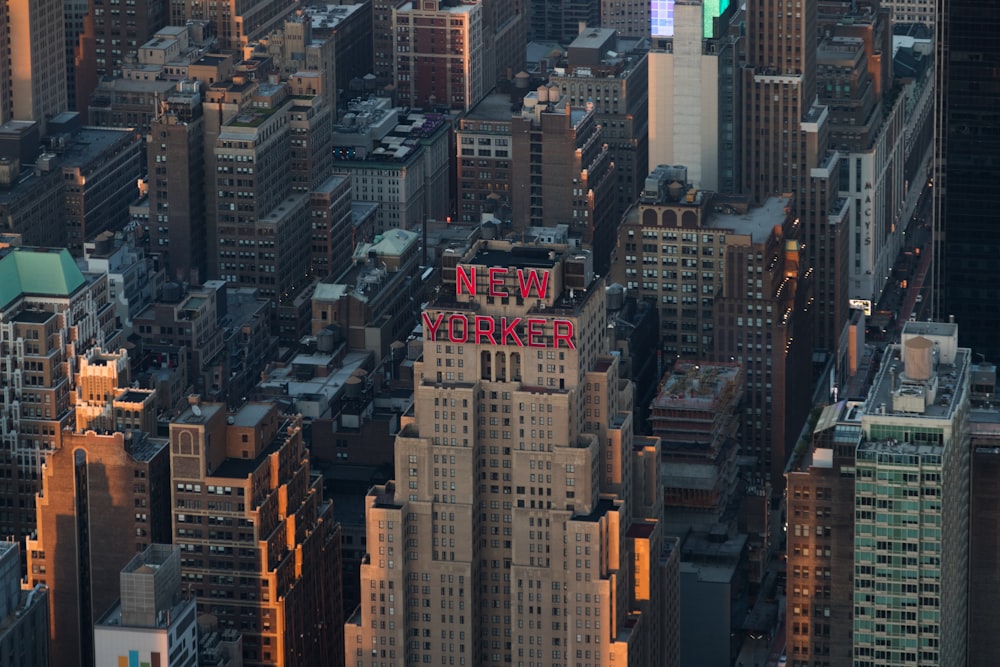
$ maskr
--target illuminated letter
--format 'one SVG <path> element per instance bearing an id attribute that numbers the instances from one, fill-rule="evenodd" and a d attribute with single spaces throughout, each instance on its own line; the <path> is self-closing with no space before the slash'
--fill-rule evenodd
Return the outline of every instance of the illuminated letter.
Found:
<path id="1" fill-rule="evenodd" d="M 484 316 L 475 316 L 474 323 L 474 344 L 481 344 L 481 338 L 484 337 L 493 345 L 497 344 L 494 336 L 495 322 L 492 317 Z"/>
<path id="2" fill-rule="evenodd" d="M 492 267 L 488 269 L 489 279 L 489 295 L 495 297 L 507 297 L 509 296 L 508 292 L 502 290 L 503 286 L 503 278 L 508 271 L 504 268 Z"/>
<path id="3" fill-rule="evenodd" d="M 549 277 L 549 272 L 541 272 L 541 278 L 539 279 L 539 271 L 533 269 L 528 270 L 526 278 L 524 270 L 517 269 L 521 298 L 528 298 L 533 286 L 537 298 L 544 299 L 547 292 L 547 285 Z"/>
<path id="4" fill-rule="evenodd" d="M 448 332 L 449 340 L 454 343 L 465 343 L 468 339 L 469 327 L 467 315 L 456 313 L 449 316 L 448 327 Z M 455 332 L 455 325 L 456 321 L 462 321 L 461 339 Z"/>
<path id="5" fill-rule="evenodd" d="M 574 331 L 573 321 L 557 319 L 553 321 L 553 347 L 558 348 L 561 341 L 565 342 L 566 346 L 570 349 L 577 349 L 572 339 Z M 560 332 L 562 328 L 564 331 Z"/>
<path id="6" fill-rule="evenodd" d="M 543 335 L 543 328 L 546 321 L 543 319 L 531 318 L 527 320 L 527 341 L 529 347 L 545 347 L 545 343 L 541 339 Z"/>
<path id="7" fill-rule="evenodd" d="M 425 311 L 422 315 L 423 322 L 428 334 L 427 337 L 428 342 L 432 342 L 436 340 L 436 333 L 442 322 L 444 317 L 444 313 L 438 313 L 434 322 L 431 322 L 430 318 Z"/>
<path id="8" fill-rule="evenodd" d="M 521 321 L 521 317 L 513 318 L 512 320 L 508 321 L 506 317 L 502 317 L 500 322 L 501 326 L 501 334 L 500 345 L 508 345 L 507 340 L 510 336 L 513 340 L 513 344 L 519 347 L 524 347 L 524 345 L 514 328 L 519 325 Z"/>
<path id="9" fill-rule="evenodd" d="M 460 296 L 463 292 L 463 285 L 470 296 L 475 296 L 476 292 L 476 267 L 469 267 L 468 271 L 461 265 L 456 265 L 456 295 Z"/>

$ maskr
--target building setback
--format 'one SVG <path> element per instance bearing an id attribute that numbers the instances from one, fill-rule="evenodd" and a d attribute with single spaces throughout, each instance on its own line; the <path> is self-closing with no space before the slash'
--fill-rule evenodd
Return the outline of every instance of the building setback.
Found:
<path id="1" fill-rule="evenodd" d="M 170 457 L 172 473 L 173 543 L 182 548 L 182 584 L 197 596 L 199 613 L 215 615 L 221 629 L 235 629 L 243 635 L 244 665 L 255 667 L 293 665 L 338 666 L 344 664 L 337 650 L 342 644 L 340 526 L 334 523 L 332 504 L 322 498 L 322 476 L 311 472 L 301 432 L 301 416 L 285 417 L 271 403 L 247 403 L 237 412 L 229 414 L 223 404 L 202 403 L 192 395 L 188 409 L 170 423 Z"/>
<path id="2" fill-rule="evenodd" d="M 49 455 L 37 501 L 37 537 L 27 540 L 29 583 L 47 585 L 50 591 L 50 644 L 53 664 L 86 667 L 95 665 L 93 626 L 103 612 L 116 601 L 120 570 L 135 553 L 153 543 L 169 541 L 169 457 L 166 441 L 148 437 L 140 431 L 118 432 L 103 435 L 91 430 L 80 432 L 67 430 L 60 433 L 59 448 Z"/>
<path id="3" fill-rule="evenodd" d="M 41 248 L 13 248 L 0 255 L 0 375 L 4 388 L 0 395 L 0 441 L 4 442 L 0 456 L 0 532 L 25 538 L 36 526 L 34 496 L 41 489 L 42 467 L 47 455 L 58 447 L 61 432 L 72 424 L 71 394 L 76 392 L 77 379 L 73 371 L 77 358 L 99 345 L 117 349 L 121 333 L 115 329 L 115 310 L 109 299 L 107 274 L 82 274 L 67 251 Z"/>
<path id="4" fill-rule="evenodd" d="M 815 299 L 812 311 L 815 348 L 835 350 L 848 319 L 847 285 L 851 201 L 838 195 L 841 153 L 830 149 L 830 109 L 817 101 L 816 70 L 817 46 L 817 3 L 807 1 L 797 13 L 783 10 L 783 0 L 750 0 L 746 9 L 746 65 L 742 70 L 742 192 L 757 204 L 776 193 L 793 193 L 795 211 L 801 221 L 805 263 L 814 271 Z"/>
<path id="5" fill-rule="evenodd" d="M 607 354 L 604 282 L 594 274 L 588 253 L 561 246 L 525 246 L 499 241 L 479 241 L 461 257 L 445 258 L 442 288 L 423 311 L 423 356 L 414 366 L 415 402 L 395 442 L 396 481 L 373 488 L 366 497 L 367 558 L 361 567 L 361 604 L 346 624 L 345 661 L 352 667 L 450 662 L 488 666 L 519 662 L 566 666 L 578 659 L 593 665 L 649 665 L 658 656 L 678 651 L 662 642 L 673 636 L 665 628 L 671 613 L 661 602 L 670 569 L 661 534 L 662 499 L 656 482 L 659 440 L 633 437 L 631 384 L 619 379 L 617 357 Z"/>

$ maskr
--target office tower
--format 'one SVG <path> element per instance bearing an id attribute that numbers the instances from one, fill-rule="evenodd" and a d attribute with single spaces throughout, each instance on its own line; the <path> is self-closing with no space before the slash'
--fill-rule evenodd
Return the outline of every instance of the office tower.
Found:
<path id="1" fill-rule="evenodd" d="M 972 348 L 995 363 L 1000 357 L 1000 344 L 991 333 L 1000 323 L 1000 315 L 985 305 L 1000 297 L 1000 288 L 990 279 L 1000 242 L 995 236 L 992 212 L 1000 203 L 1000 193 L 992 184 L 996 182 L 997 170 L 994 158 L 1000 148 L 1000 139 L 991 131 L 996 123 L 995 111 L 1000 105 L 1000 94 L 991 83 L 996 79 L 992 65 L 1000 56 L 1000 43 L 988 37 L 991 31 L 1000 27 L 1000 7 L 966 0 L 949 0 L 938 4 L 936 67 L 936 154 L 934 180 L 934 312 L 941 317 L 954 315 L 960 325 L 963 344 Z"/>
<path id="2" fill-rule="evenodd" d="M 968 581 L 970 457 L 966 420 L 969 407 L 971 350 L 958 346 L 958 324 L 907 321 L 901 335 L 901 343 L 887 349 L 879 374 L 868 396 L 862 421 L 863 437 L 856 454 L 855 516 L 854 643 L 855 666 L 965 663 L 967 650 L 968 590 L 977 583 Z M 788 620 L 808 622 L 807 605 Z"/>
<path id="3" fill-rule="evenodd" d="M 372 47 L 373 43 L 372 24 L 373 19 L 371 3 L 349 5 L 306 5 L 300 9 L 311 20 L 311 31 L 314 41 L 333 41 L 333 57 L 334 75 L 332 80 L 334 92 L 343 91 L 347 95 L 354 95 L 354 85 L 373 71 Z M 312 64 L 312 58 L 320 55 L 307 48 L 306 57 L 308 69 L 322 69 Z M 374 34 L 374 39 L 385 39 L 385 35 Z"/>
<path id="4" fill-rule="evenodd" d="M 615 215 L 620 218 L 638 197 L 648 170 L 648 70 L 647 53 L 643 44 L 631 44 L 615 36 L 614 31 L 608 28 L 587 28 L 569 46 L 566 68 L 558 68 L 549 78 L 549 83 L 557 85 L 572 107 L 585 107 L 592 104 L 612 161 L 615 165 L 616 183 L 616 198 Z"/>
<path id="5" fill-rule="evenodd" d="M 0 24 L 4 29 L 4 54 L 0 58 L 0 124 L 11 119 L 39 122 L 43 130 L 48 119 L 68 109 L 66 83 L 65 38 L 64 8 L 62 0 L 40 0 L 36 2 L 5 1 L 0 6 Z"/>
<path id="6" fill-rule="evenodd" d="M 206 20 L 212 24 L 221 49 L 241 51 L 248 43 L 265 36 L 283 20 L 296 6 L 294 0 L 224 0 L 207 4 L 198 0 L 171 0 L 169 7 L 162 10 L 165 16 L 169 10 L 169 24 L 182 27 L 186 22 L 194 20 Z"/>
<path id="7" fill-rule="evenodd" d="M 169 278 L 200 285 L 207 276 L 207 231 L 205 215 L 205 196 L 204 123 L 200 82 L 178 83 L 176 89 L 165 97 L 151 126 L 149 139 L 146 143 L 149 186 L 150 236 L 150 250 L 159 256 L 161 266 Z"/>
<path id="8" fill-rule="evenodd" d="M 742 39 L 737 31 L 730 31 L 728 26 L 738 6 L 729 11 L 729 0 L 713 9 L 711 2 L 674 3 L 654 2 L 654 16 L 669 15 L 654 22 L 652 49 L 649 54 L 649 165 L 683 165 L 687 167 L 691 181 L 696 187 L 718 192 L 737 193 L 741 186 L 740 148 L 742 119 L 739 112 L 740 88 L 739 52 Z"/>
<path id="9" fill-rule="evenodd" d="M 636 38 L 647 38 L 651 36 L 650 26 L 651 4 L 650 0 L 601 0 L 600 17 L 601 27 L 614 30 L 619 37 Z"/>
<path id="10" fill-rule="evenodd" d="M 412 329 L 422 295 L 420 277 L 422 268 L 419 233 L 394 228 L 381 234 L 371 243 L 360 242 L 356 246 L 349 265 L 344 267 L 339 275 L 320 282 L 313 293 L 311 334 L 318 335 L 331 326 L 351 350 L 372 350 L 379 360 L 388 354 L 393 343 L 404 340 Z"/>
<path id="11" fill-rule="evenodd" d="M 0 387 L 0 439 L 3 443 L 0 465 L 0 495 L 4 509 L 0 513 L 0 530 L 3 534 L 24 537 L 35 528 L 34 495 L 40 490 L 42 466 L 48 454 L 58 446 L 60 432 L 73 425 L 72 394 L 76 391 L 77 379 L 72 371 L 78 355 L 86 355 L 94 345 L 117 349 L 121 336 L 115 328 L 114 308 L 109 301 L 107 275 L 83 274 L 65 249 L 13 248 L 0 257 Z"/>
<path id="12" fill-rule="evenodd" d="M 216 276 L 234 286 L 255 288 L 275 305 L 272 329 L 288 342 L 297 341 L 304 333 L 293 320 L 287 328 L 282 328 L 279 310 L 292 308 L 308 282 L 310 266 L 309 198 L 307 193 L 293 190 L 294 179 L 307 179 L 308 161 L 299 164 L 299 170 L 290 168 L 293 140 L 306 148 L 312 139 L 308 127 L 302 127 L 292 135 L 292 120 L 301 115 L 301 124 L 307 126 L 311 123 L 283 84 L 263 83 L 252 94 L 250 103 L 231 120 L 222 125 L 212 147 L 215 177 L 209 200 L 217 219 L 214 236 L 218 249 L 214 262 Z M 234 181 L 242 181 L 242 188 L 229 185 Z M 207 163 L 205 173 L 211 173 Z"/>
<path id="13" fill-rule="evenodd" d="M 333 84 L 317 71 L 296 72 L 287 78 L 287 85 L 293 100 L 286 113 L 292 137 L 289 148 L 289 170 L 291 174 L 291 188 L 293 192 L 305 193 L 322 184 L 331 173 L 332 159 L 332 126 L 336 117 L 333 94 L 326 94 Z"/>
<path id="14" fill-rule="evenodd" d="M 137 554 L 120 570 L 120 597 L 94 624 L 94 638 L 97 665 L 112 665 L 132 662 L 167 667 L 197 663 L 199 648 L 195 598 L 183 595 L 181 583 L 180 548 L 166 544 L 151 544 L 142 552 Z"/>
<path id="15" fill-rule="evenodd" d="M 664 588 L 646 579 L 647 574 L 665 582 L 669 562 L 659 542 L 661 498 L 655 478 L 659 453 L 655 439 L 633 437 L 631 384 L 620 380 L 617 357 L 607 354 L 604 280 L 594 275 L 589 253 L 564 246 L 522 245 L 504 241 L 478 241 L 467 252 L 444 257 L 442 289 L 423 311 L 422 357 L 415 365 L 415 403 L 395 442 L 396 481 L 374 487 L 365 498 L 368 557 L 361 567 L 361 604 L 346 624 L 345 661 L 352 667 L 451 662 L 470 665 L 537 664 L 647 665 L 663 654 L 668 614 L 655 615 Z"/>
<path id="16" fill-rule="evenodd" d="M 714 304 L 723 282 L 725 247 L 734 238 L 781 222 L 785 215 L 778 199 L 769 207 L 751 209 L 743 199 L 719 197 L 713 193 L 697 190 L 689 184 L 686 167 L 661 165 L 647 176 L 639 203 L 627 211 L 617 230 L 617 250 L 609 275 L 638 298 L 652 300 L 659 310 L 661 347 L 668 363 L 677 358 L 709 360 L 714 352 Z M 740 220 L 742 214 L 757 222 L 752 225 L 743 225 Z"/>
<path id="17" fill-rule="evenodd" d="M 610 276 L 640 298 L 653 299 L 660 311 L 661 345 L 665 364 L 680 359 L 695 361 L 735 361 L 743 364 L 748 384 L 743 411 L 742 452 L 757 459 L 764 479 L 769 479 L 776 494 L 786 458 L 808 410 L 808 394 L 789 387 L 809 386 L 810 320 L 812 281 L 808 266 L 800 257 L 800 226 L 793 213 L 794 201 L 790 196 L 771 197 L 760 207 L 750 207 L 745 197 L 715 195 L 689 187 L 685 167 L 660 165 L 647 179 L 642 198 L 624 217 L 618 231 L 618 249 Z"/>
<path id="18" fill-rule="evenodd" d="M 482 3 L 449 4 L 435 0 L 423 0 L 394 11 L 392 32 L 395 36 L 395 84 L 397 100 L 400 105 L 434 109 L 441 107 L 462 112 L 467 111 L 478 103 L 495 82 L 493 71 L 487 71 L 485 59 L 484 7 Z"/>
<path id="19" fill-rule="evenodd" d="M 37 536 L 27 539 L 29 584 L 45 584 L 50 590 L 50 644 L 53 665 L 95 665 L 93 626 L 100 616 L 115 602 L 120 570 L 135 553 L 155 542 L 170 542 L 169 456 L 166 441 L 150 437 L 140 431 L 100 433 L 90 430 L 79 432 L 64 430 L 58 434 L 58 449 L 48 455 L 40 492 L 37 499 Z"/>
<path id="20" fill-rule="evenodd" d="M 123 8 L 117 0 L 90 0 L 79 44 L 75 71 L 76 109 L 86 120 L 92 94 L 101 80 L 106 77 L 116 79 L 121 77 L 125 63 L 134 58 L 139 46 L 143 45 L 162 27 L 168 23 L 168 0 L 137 0 Z M 65 79 L 61 85 L 65 88 Z"/>
<path id="21" fill-rule="evenodd" d="M 840 152 L 843 158 L 839 193 L 850 200 L 853 208 L 849 243 L 848 294 L 852 304 L 870 313 L 885 289 L 895 261 L 906 245 L 904 234 L 927 178 L 923 172 L 929 160 L 932 94 L 930 82 L 924 75 L 926 67 L 911 49 L 892 50 L 892 38 L 888 10 L 862 5 L 852 9 L 833 3 L 820 5 L 818 21 L 823 35 L 817 51 L 817 87 L 820 103 L 829 107 L 830 146 Z M 906 75 L 897 79 L 894 70 Z"/>
<path id="22" fill-rule="evenodd" d="M 727 236 L 723 271 L 723 286 L 714 303 L 715 359 L 734 360 L 744 365 L 748 390 L 745 395 L 742 452 L 758 461 L 758 472 L 771 486 L 772 499 L 783 495 L 783 472 L 811 405 L 811 397 L 807 388 L 812 386 L 811 358 L 815 279 L 812 269 L 803 257 L 801 224 L 793 216 L 794 201 L 787 197 L 769 199 L 764 207 L 780 205 L 781 214 L 771 216 L 782 222 L 753 229 L 738 227 L 745 234 L 734 238 Z"/>
<path id="23" fill-rule="evenodd" d="M 281 416 L 274 404 L 246 403 L 237 413 L 228 413 L 223 404 L 201 403 L 193 396 L 187 409 L 170 423 L 173 521 L 173 543 L 181 548 L 181 578 L 183 587 L 197 596 L 199 613 L 215 615 L 221 628 L 239 629 L 243 636 L 244 664 L 250 666 L 314 665 L 318 667 L 343 664 L 338 650 L 342 643 L 340 527 L 332 521 L 333 506 L 322 498 L 322 476 L 311 472 L 301 433 L 301 417 Z"/>
<path id="24" fill-rule="evenodd" d="M 322 183 L 313 187 L 310 193 L 310 217 L 312 226 L 311 260 L 312 274 L 322 279 L 337 276 L 349 266 L 351 254 L 355 245 L 351 200 L 352 188 L 352 178 L 346 174 L 333 174 Z"/>
<path id="25" fill-rule="evenodd" d="M 394 86 L 396 79 L 396 50 L 395 37 L 392 29 L 394 20 L 395 10 L 407 4 L 408 0 L 372 0 L 371 7 L 373 19 L 372 23 L 373 57 L 373 73 L 376 78 L 376 85 L 379 92 L 383 91 L 387 86 Z"/>
<path id="26" fill-rule="evenodd" d="M 84 128 L 73 133 L 67 138 L 65 151 L 58 153 L 65 189 L 65 223 L 67 227 L 67 247 L 75 257 L 83 257 L 83 244 L 105 231 L 120 232 L 129 221 L 128 206 L 138 195 L 136 184 L 143 174 L 142 161 L 142 146 L 135 133 L 130 130 L 103 128 Z"/>
<path id="27" fill-rule="evenodd" d="M 1000 530 L 1000 513 L 994 511 L 1000 501 L 1000 488 L 997 483 L 1000 478 L 1000 434 L 996 426 L 996 366 L 987 362 L 972 365 L 970 387 L 972 407 L 969 414 L 969 428 L 971 455 L 969 577 L 969 613 L 968 666 L 973 667 L 986 667 L 1000 661 L 1000 646 L 993 640 L 1000 631 L 1000 615 L 994 602 L 1000 589 L 1000 560 L 995 546 Z"/>
<path id="28" fill-rule="evenodd" d="M 528 36 L 533 41 L 546 41 L 567 44 L 573 41 L 586 26 L 600 26 L 601 13 L 601 0 L 526 0 L 529 19 Z"/>
<path id="29" fill-rule="evenodd" d="M 794 193 L 796 210 L 802 229 L 800 240 L 804 244 L 806 264 L 814 271 L 815 299 L 813 308 L 815 348 L 835 350 L 847 318 L 847 274 L 850 201 L 838 195 L 841 156 L 829 148 L 829 109 L 817 103 L 816 72 L 817 31 L 816 2 L 805 2 L 799 11 L 789 12 L 779 4 L 783 0 L 750 0 L 746 8 L 746 65 L 743 69 L 742 88 L 742 191 L 758 203 L 777 193 Z"/>
<path id="30" fill-rule="evenodd" d="M 31 667 L 45 667 L 49 665 L 48 622 L 48 591 L 43 585 L 26 590 L 21 589 L 22 570 L 19 545 L 15 541 L 0 542 L 0 655 L 4 664 Z"/>
<path id="31" fill-rule="evenodd" d="M 594 270 L 601 275 L 607 274 L 619 219 L 615 212 L 615 166 L 612 162 L 593 106 L 573 108 L 556 86 L 541 86 L 524 96 L 522 111 L 511 119 L 511 149 L 516 160 L 529 168 L 511 170 L 511 182 L 514 231 L 518 232 L 529 226 L 568 225 L 572 235 L 593 249 Z"/>
<path id="32" fill-rule="evenodd" d="M 76 94 L 76 72 L 77 52 L 80 46 L 80 37 L 83 33 L 85 20 L 88 10 L 88 0 L 63 0 L 65 43 L 67 106 L 70 111 L 76 110 L 77 99 Z"/>
<path id="33" fill-rule="evenodd" d="M 843 401 L 817 410 L 810 440 L 802 441 L 796 449 L 786 471 L 787 562 L 786 609 L 786 654 L 790 664 L 817 664 L 829 667 L 853 664 L 854 594 L 855 451 L 862 438 L 861 423 L 863 403 Z"/>
<path id="34" fill-rule="evenodd" d="M 393 228 L 413 229 L 427 220 L 444 220 L 450 215 L 449 176 L 454 147 L 451 142 L 451 124 L 444 114 L 411 110 L 408 114 L 385 98 L 371 98 L 351 102 L 334 130 L 334 172 L 352 175 L 352 201 L 378 203 L 374 215 L 374 232 L 380 233 Z"/>
<path id="35" fill-rule="evenodd" d="M 469 109 L 500 80 L 510 80 L 525 64 L 526 23 L 524 0 L 476 0 L 459 4 L 450 0 L 420 0 L 413 2 L 398 0 L 372 0 L 373 70 L 377 94 L 384 94 L 402 87 L 413 88 L 417 73 L 441 74 L 437 81 L 445 88 L 434 87 L 435 100 L 430 104 Z M 471 81 L 444 81 L 443 76 L 453 76 L 447 70 L 462 71 L 462 60 L 472 70 L 462 73 Z M 428 59 L 439 62 L 445 59 L 439 49 L 445 45 L 450 62 L 447 68 L 431 66 Z M 427 52 L 420 63 L 406 55 L 406 51 Z M 437 94 L 446 89 L 454 89 L 463 100 Z M 428 105 L 426 93 L 417 100 L 420 106 Z M 449 30 L 435 30 L 434 26 L 448 25 Z M 418 91 L 428 85 L 425 79 Z M 429 43 L 429 38 L 438 41 L 436 45 Z"/>
<path id="36" fill-rule="evenodd" d="M 22 121 L 9 121 L 0 127 L 0 216 L 4 233 L 18 235 L 22 244 L 32 246 L 61 247 L 66 246 L 67 228 L 65 221 L 65 187 L 55 156 L 40 151 L 40 125 L 34 122 Z"/>
<path id="37" fill-rule="evenodd" d="M 215 366 L 220 363 L 227 376 L 225 361 L 221 359 L 226 355 L 225 334 L 222 324 L 226 316 L 226 286 L 222 281 L 208 281 L 205 285 L 187 290 L 175 283 L 166 285 L 160 297 L 135 317 L 134 326 L 144 353 L 157 355 L 170 366 L 173 358 L 187 359 L 184 375 L 188 384 L 203 395 L 215 395 L 220 389 Z"/>

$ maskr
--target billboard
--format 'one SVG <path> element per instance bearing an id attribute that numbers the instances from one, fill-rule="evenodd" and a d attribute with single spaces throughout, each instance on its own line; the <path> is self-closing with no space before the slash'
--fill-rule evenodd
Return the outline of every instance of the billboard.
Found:
<path id="1" fill-rule="evenodd" d="M 650 8 L 651 14 L 651 35 L 653 38 L 662 37 L 672 37 L 674 34 L 674 0 L 651 0 L 651 4 Z"/>

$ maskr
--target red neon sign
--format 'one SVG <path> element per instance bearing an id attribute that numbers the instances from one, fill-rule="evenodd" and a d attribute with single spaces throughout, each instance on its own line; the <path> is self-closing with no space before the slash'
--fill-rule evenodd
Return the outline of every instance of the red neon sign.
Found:
<path id="1" fill-rule="evenodd" d="M 480 315 L 471 316 L 463 313 L 439 313 L 433 318 L 424 311 L 422 318 L 426 342 L 432 342 L 446 338 L 450 343 L 462 344 L 467 343 L 540 348 L 546 347 L 576 349 L 573 339 L 574 333 L 574 324 L 572 320 L 557 319 L 509 317 L 503 316 L 498 318 Z M 552 327 L 552 339 L 551 346 L 545 338 L 545 328 L 550 322 Z"/>
<path id="2" fill-rule="evenodd" d="M 520 298 L 533 298 L 544 299 L 547 294 L 550 272 L 533 269 L 516 269 L 516 274 Z M 465 267 L 459 264 L 456 268 L 456 295 L 461 296 L 464 292 L 474 297 L 477 293 L 476 279 L 477 275 L 477 267 Z M 508 273 L 508 269 L 500 267 L 488 267 L 487 292 L 490 297 L 506 297 L 510 294 L 504 289 L 504 280 Z"/>

